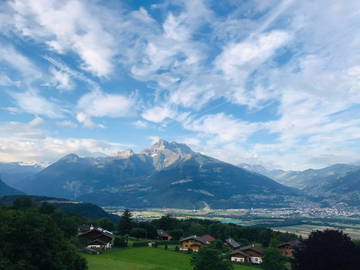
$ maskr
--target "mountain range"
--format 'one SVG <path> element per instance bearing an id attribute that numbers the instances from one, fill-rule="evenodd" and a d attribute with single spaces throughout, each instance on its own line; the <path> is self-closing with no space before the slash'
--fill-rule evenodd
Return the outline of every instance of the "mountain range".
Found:
<path id="1" fill-rule="evenodd" d="M 305 193 L 313 197 L 317 198 L 331 206 L 341 203 L 345 203 L 350 206 L 360 206 L 360 166 L 353 164 L 336 164 L 320 169 L 309 169 L 302 171 L 300 171 L 267 170 L 264 166 L 258 165 L 240 164 L 239 166 L 250 171 L 265 175 L 284 185 L 293 187 L 301 190 Z"/>
<path id="2" fill-rule="evenodd" d="M 139 208 L 163 207 L 174 208 L 199 208 L 208 207 L 215 208 L 286 207 L 300 205 L 314 205 L 331 206 L 342 203 L 352 206 L 360 206 L 360 165 L 337 164 L 321 169 L 310 169 L 302 171 L 269 170 L 260 165 L 241 164 L 236 166 L 193 151 L 185 144 L 160 140 L 156 143 L 139 153 L 135 153 L 131 149 L 118 152 L 110 156 L 100 155 L 89 157 L 81 157 L 75 154 L 67 155 L 45 168 L 14 163 L 0 165 L 0 173 L 7 177 L 7 184 L 15 187 L 19 190 L 11 189 L 6 183 L 0 182 L 0 195 L 18 193 L 22 191 L 29 194 L 65 198 L 72 200 L 79 200 L 98 204 Z"/>
<path id="3" fill-rule="evenodd" d="M 293 188 L 282 185 L 267 177 L 193 151 L 187 145 L 163 140 L 159 140 L 157 143 L 139 153 L 135 153 L 131 150 L 121 151 L 111 156 L 99 157 L 80 157 L 74 154 L 69 154 L 21 183 L 21 189 L 28 194 L 67 198 L 95 203 L 101 205 L 112 205 L 141 208 L 145 207 L 196 208 L 210 207 L 215 208 L 284 207 L 306 200 L 302 193 Z"/>

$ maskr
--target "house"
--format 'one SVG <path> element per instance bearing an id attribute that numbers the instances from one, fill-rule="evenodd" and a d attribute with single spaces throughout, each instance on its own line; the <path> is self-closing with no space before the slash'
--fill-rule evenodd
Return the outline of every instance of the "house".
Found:
<path id="1" fill-rule="evenodd" d="M 301 244 L 302 243 L 298 240 L 294 240 L 294 241 L 287 242 L 280 245 L 278 247 L 280 250 L 283 256 L 289 257 L 293 257 L 295 249 L 299 247 Z"/>
<path id="2" fill-rule="evenodd" d="M 226 239 L 224 244 L 234 250 L 240 248 L 240 244 L 238 242 L 231 238 L 227 238 L 229 239 Z"/>
<path id="3" fill-rule="evenodd" d="M 179 249 L 183 251 L 191 250 L 195 252 L 199 251 L 206 243 L 202 238 L 195 235 L 187 237 L 180 239 L 180 247 Z"/>
<path id="4" fill-rule="evenodd" d="M 235 250 L 230 253 L 230 260 L 233 262 L 238 263 L 242 263 L 249 262 L 255 264 L 261 264 L 262 262 L 262 257 L 263 253 L 262 250 L 252 245 L 253 246 L 249 246 L 241 247 Z"/>
<path id="5" fill-rule="evenodd" d="M 169 233 L 164 230 L 160 229 L 159 230 L 158 228 L 157 233 L 159 239 L 168 241 L 172 239 L 172 237 Z"/>
<path id="6" fill-rule="evenodd" d="M 230 258 L 231 262 L 238 263 L 244 263 L 250 261 L 250 256 L 246 253 L 238 249 L 236 249 L 230 253 Z"/>
<path id="7" fill-rule="evenodd" d="M 199 236 L 194 235 L 181 239 L 180 240 L 180 247 L 179 249 L 183 251 L 189 250 L 189 249 L 196 252 L 200 250 L 203 246 L 210 243 L 216 239 L 210 235 L 204 235 L 199 237 Z"/>
<path id="8" fill-rule="evenodd" d="M 94 253 L 98 254 L 98 253 L 106 250 L 112 247 L 113 234 L 110 232 L 103 229 L 99 227 L 95 227 L 91 225 L 87 231 L 80 231 L 78 235 L 78 237 L 85 240 L 87 246 L 86 246 L 85 250 L 89 251 L 89 253 Z M 91 249 L 94 252 L 90 252 Z"/>
<path id="9" fill-rule="evenodd" d="M 248 256 L 249 254 L 250 259 L 249 261 L 254 264 L 260 264 L 262 263 L 262 259 L 263 253 L 261 249 L 252 245 L 250 246 L 240 247 L 239 250 L 245 252 Z"/>

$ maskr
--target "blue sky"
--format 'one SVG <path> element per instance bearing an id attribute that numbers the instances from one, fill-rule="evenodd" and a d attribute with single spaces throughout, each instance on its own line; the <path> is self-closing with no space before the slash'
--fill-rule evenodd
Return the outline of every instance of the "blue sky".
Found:
<path id="1" fill-rule="evenodd" d="M 195 150 L 235 164 L 246 162 L 286 169 L 317 168 L 340 162 L 346 163 L 359 162 L 360 135 L 360 1 L 345 1 L 327 0 L 312 1 L 276 0 L 213 1 L 209 0 L 176 1 L 168 0 L 163 1 L 21 0 L 0 2 L 0 161 L 51 162 L 70 152 L 88 156 L 98 152 L 109 154 L 129 147 L 139 152 L 158 138 L 187 143 Z"/>

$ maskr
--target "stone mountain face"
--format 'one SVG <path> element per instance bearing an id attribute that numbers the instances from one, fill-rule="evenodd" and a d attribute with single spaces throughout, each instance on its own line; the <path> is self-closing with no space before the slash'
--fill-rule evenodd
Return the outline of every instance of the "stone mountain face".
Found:
<path id="1" fill-rule="evenodd" d="M 23 194 L 22 192 L 15 189 L 11 187 L 6 184 L 0 179 L 0 196 L 8 195 Z"/>
<path id="2" fill-rule="evenodd" d="M 0 163 L 0 176 L 1 178 L 6 184 L 11 186 L 15 188 L 19 188 L 19 183 L 20 183 L 25 179 L 30 177 L 41 171 L 43 168 L 42 166 L 34 164 L 34 165 L 18 163 L 16 162 L 12 162 L 10 163 Z"/>
<path id="3" fill-rule="evenodd" d="M 142 153 L 152 158 L 154 167 L 158 170 L 160 170 L 169 166 L 177 161 L 181 160 L 185 160 L 189 158 L 194 152 L 187 145 L 174 142 L 168 142 L 164 140 L 160 139 L 160 140 L 149 148 L 144 150 Z"/>
<path id="4" fill-rule="evenodd" d="M 23 184 L 23 190 L 29 194 L 50 196 L 81 200 L 103 205 L 113 205 L 131 207 L 156 207 L 195 208 L 209 206 L 213 208 L 266 207 L 284 207 L 303 198 L 299 192 L 292 188 L 286 187 L 266 177 L 192 151 L 187 145 L 161 140 L 138 154 L 129 150 L 120 152 L 112 156 L 94 158 L 80 157 L 74 154 L 68 155 L 46 168 Z"/>

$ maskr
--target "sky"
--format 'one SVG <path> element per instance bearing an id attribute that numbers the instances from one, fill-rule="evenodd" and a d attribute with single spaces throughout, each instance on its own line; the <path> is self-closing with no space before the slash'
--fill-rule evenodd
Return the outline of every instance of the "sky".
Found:
<path id="1" fill-rule="evenodd" d="M 234 164 L 247 163 L 264 165 L 268 167 L 297 170 L 323 167 L 336 163 L 351 163 L 359 161 L 360 139 L 360 0 L 310 0 L 175 0 L 154 1 L 146 0 L 62 0 L 2 0 L 0 4 L 0 162 L 49 163 L 71 152 L 86 156 L 112 153 L 131 148 L 138 153 L 159 138 L 188 144 L 194 150 Z"/>

